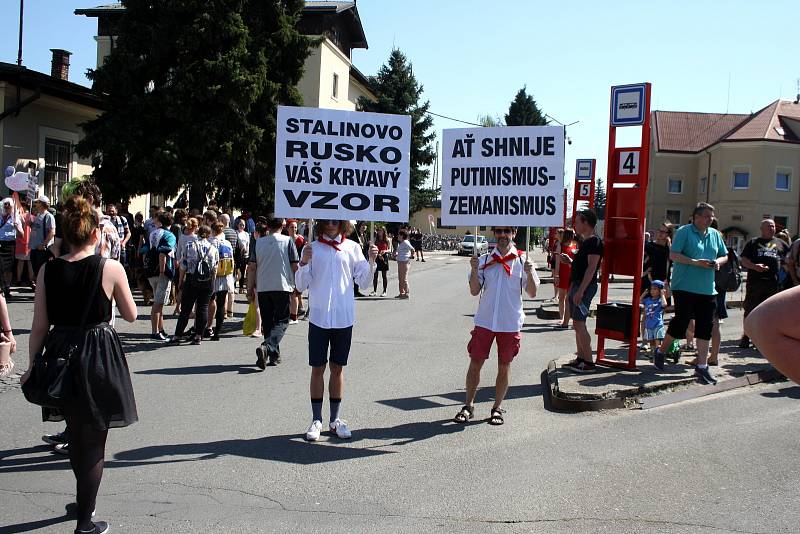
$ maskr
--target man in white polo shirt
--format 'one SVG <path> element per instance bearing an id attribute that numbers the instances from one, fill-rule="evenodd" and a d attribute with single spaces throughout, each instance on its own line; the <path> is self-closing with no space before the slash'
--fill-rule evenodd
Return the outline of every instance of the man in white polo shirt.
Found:
<path id="1" fill-rule="evenodd" d="M 349 439 L 351 435 L 346 423 L 339 418 L 344 384 L 343 369 L 347 364 L 350 350 L 355 311 L 353 282 L 363 287 L 369 287 L 376 268 L 377 247 L 370 245 L 368 250 L 369 262 L 365 259 L 360 243 L 344 238 L 351 233 L 350 222 L 335 220 L 318 220 L 314 232 L 318 239 L 304 246 L 300 266 L 295 275 L 297 291 L 309 290 L 309 363 L 312 368 L 310 386 L 312 413 L 312 422 L 305 435 L 305 440 L 314 441 L 319 439 L 322 428 L 322 407 L 324 395 L 324 375 L 326 367 L 330 366 L 329 390 L 330 406 L 329 429 L 341 439 Z"/>
<path id="2" fill-rule="evenodd" d="M 498 373 L 496 379 L 495 401 L 490 413 L 489 424 L 501 426 L 504 422 L 502 404 L 508 389 L 511 363 L 520 349 L 520 330 L 524 322 L 523 301 L 522 297 L 523 291 L 531 298 L 535 298 L 540 281 L 531 261 L 522 261 L 521 254 L 513 244 L 517 228 L 502 226 L 492 228 L 498 244 L 491 253 L 472 257 L 469 279 L 470 294 L 474 296 L 481 295 L 477 312 L 474 317 L 474 327 L 467 348 L 470 358 L 470 363 L 466 379 L 466 403 L 454 418 L 456 423 L 465 423 L 474 417 L 474 404 L 482 367 L 489 355 L 493 341 L 497 342 L 498 362 Z"/>

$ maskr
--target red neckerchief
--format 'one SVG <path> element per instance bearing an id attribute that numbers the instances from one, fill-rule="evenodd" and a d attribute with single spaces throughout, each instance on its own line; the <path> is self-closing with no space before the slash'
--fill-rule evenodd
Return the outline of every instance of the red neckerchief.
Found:
<path id="1" fill-rule="evenodd" d="M 342 250 L 337 246 L 342 243 L 333 240 L 329 240 L 324 237 L 325 236 L 320 235 L 318 239 L 318 241 L 333 248 L 337 251 L 338 251 Z M 342 242 L 343 242 L 345 238 L 343 236 L 342 238 Z"/>
<path id="2" fill-rule="evenodd" d="M 510 262 L 519 259 L 519 252 L 515 253 L 511 252 L 504 257 L 501 257 L 497 252 L 493 252 L 491 256 L 492 258 L 490 261 L 484 264 L 483 269 L 485 269 L 491 265 L 498 263 L 502 265 L 508 276 L 511 276 L 511 265 L 507 262 Z"/>

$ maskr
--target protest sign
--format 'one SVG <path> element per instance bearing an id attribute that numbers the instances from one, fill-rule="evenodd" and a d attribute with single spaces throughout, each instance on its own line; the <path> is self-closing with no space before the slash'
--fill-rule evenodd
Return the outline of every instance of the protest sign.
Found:
<path id="1" fill-rule="evenodd" d="M 7 188 L 13 191 L 26 191 L 28 188 L 28 184 L 29 174 L 25 171 L 19 171 L 5 178 L 5 184 Z"/>
<path id="2" fill-rule="evenodd" d="M 450 226 L 505 225 L 534 227 L 539 226 L 559 226 L 563 223 L 564 169 L 564 132 L 562 127 L 536 126 L 453 129 L 443 131 L 442 225 Z"/>
<path id="3" fill-rule="evenodd" d="M 27 198 L 30 202 L 38 198 L 38 170 L 35 175 L 29 173 L 28 178 Z"/>
<path id="4" fill-rule="evenodd" d="M 275 214 L 280 217 L 398 222 L 408 222 L 409 191 L 410 175 L 409 169 L 411 126 L 410 116 L 358 112 L 313 108 L 279 106 L 277 119 L 275 202 Z"/>

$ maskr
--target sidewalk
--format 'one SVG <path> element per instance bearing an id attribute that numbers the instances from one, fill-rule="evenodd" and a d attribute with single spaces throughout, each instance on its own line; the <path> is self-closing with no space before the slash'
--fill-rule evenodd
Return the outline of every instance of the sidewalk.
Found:
<path id="1" fill-rule="evenodd" d="M 625 370 L 598 365 L 595 373 L 579 375 L 563 369 L 562 365 L 575 358 L 575 354 L 569 354 L 552 361 L 543 375 L 543 379 L 548 383 L 551 400 L 555 409 L 567 411 L 580 411 L 621 408 L 646 409 L 682 401 L 764 381 L 783 378 L 755 348 L 743 349 L 738 348 L 741 327 L 742 309 L 729 309 L 729 317 L 721 326 L 722 340 L 719 357 L 719 365 L 710 367 L 712 373 L 719 383 L 715 386 L 704 385 L 698 382 L 694 375 L 694 367 L 686 364 L 697 355 L 695 351 L 682 351 L 679 363 L 674 365 L 669 359 L 663 372 L 656 369 L 645 353 L 640 350 L 636 370 Z M 627 360 L 627 345 L 607 341 L 606 358 Z M 595 345 L 594 325 L 591 319 L 588 325 Z"/>

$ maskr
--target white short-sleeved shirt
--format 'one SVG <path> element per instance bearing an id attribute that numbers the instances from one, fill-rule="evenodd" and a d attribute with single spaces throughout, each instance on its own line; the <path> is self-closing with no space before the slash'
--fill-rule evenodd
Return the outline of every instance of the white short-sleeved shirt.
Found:
<path id="1" fill-rule="evenodd" d="M 372 283 L 375 266 L 365 259 L 360 245 L 352 240 L 337 238 L 338 250 L 317 240 L 307 245 L 312 247 L 312 263 L 299 267 L 295 275 L 297 291 L 309 290 L 309 321 L 320 328 L 346 328 L 352 326 L 355 320 L 355 311 L 353 281 L 363 288 Z"/>
<path id="2" fill-rule="evenodd" d="M 482 289 L 478 309 L 474 318 L 474 325 L 496 332 L 518 332 L 524 323 L 523 300 L 522 296 L 527 287 L 527 280 L 522 259 L 517 259 L 507 262 L 511 267 L 510 277 L 501 263 L 496 263 L 486 266 L 491 262 L 493 253 L 503 256 L 495 248 L 492 253 L 484 254 L 479 258 L 478 279 Z M 519 255 L 517 249 L 512 246 L 507 254 Z M 534 270 L 533 277 L 538 285 L 538 276 Z"/>

